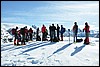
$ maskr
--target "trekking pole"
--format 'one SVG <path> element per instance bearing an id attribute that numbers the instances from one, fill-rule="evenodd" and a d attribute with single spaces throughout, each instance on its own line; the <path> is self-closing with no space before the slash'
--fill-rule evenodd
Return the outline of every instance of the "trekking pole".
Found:
<path id="1" fill-rule="evenodd" d="M 69 35 L 69 44 L 70 42 L 70 29 L 68 29 Z"/>

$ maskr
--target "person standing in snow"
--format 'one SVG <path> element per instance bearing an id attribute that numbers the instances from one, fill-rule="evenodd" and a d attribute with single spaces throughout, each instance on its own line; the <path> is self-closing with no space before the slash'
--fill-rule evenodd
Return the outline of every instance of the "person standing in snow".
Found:
<path id="1" fill-rule="evenodd" d="M 76 42 L 77 38 L 78 28 L 77 22 L 75 22 L 73 28 L 73 32 L 74 38 L 74 42 Z M 75 39 L 76 37 L 76 40 Z"/>
<path id="2" fill-rule="evenodd" d="M 21 41 L 21 45 L 25 45 L 25 28 L 26 27 L 22 28 L 21 27 L 20 32 L 22 36 L 21 39 L 22 37 Z"/>
<path id="3" fill-rule="evenodd" d="M 14 45 L 18 45 L 19 45 L 18 33 L 18 27 L 16 25 L 16 29 L 12 29 L 12 31 L 14 35 L 15 39 L 14 37 Z M 17 44 L 16 44 L 16 40 L 17 40 Z"/>
<path id="4" fill-rule="evenodd" d="M 48 42 L 47 36 L 48 34 L 48 32 L 47 28 L 45 34 L 45 38 Z"/>
<path id="5" fill-rule="evenodd" d="M 57 25 L 57 39 L 60 40 L 59 36 L 59 32 L 60 28 L 58 24 Z"/>
<path id="6" fill-rule="evenodd" d="M 84 44 L 89 44 L 89 33 L 90 33 L 89 29 L 90 27 L 86 21 L 85 26 L 84 30 L 83 28 L 83 33 L 85 29 L 85 34 L 86 36 L 84 42 Z"/>
<path id="7" fill-rule="evenodd" d="M 50 24 L 49 28 L 50 40 L 51 42 L 51 26 Z"/>
<path id="8" fill-rule="evenodd" d="M 18 30 L 18 37 L 20 43 L 21 41 L 21 37 L 20 30 Z"/>
<path id="9" fill-rule="evenodd" d="M 53 41 L 55 37 L 55 33 L 56 27 L 55 28 L 54 24 L 52 24 L 51 29 L 51 41 Z"/>
<path id="10" fill-rule="evenodd" d="M 29 39 L 28 32 L 27 26 L 25 26 L 25 39 L 27 43 Z"/>
<path id="11" fill-rule="evenodd" d="M 42 32 L 42 41 L 45 41 L 45 36 L 46 28 L 43 24 L 42 30 L 41 28 Z"/>
<path id="12" fill-rule="evenodd" d="M 33 31 L 31 27 L 28 32 L 29 32 L 29 36 L 30 38 L 28 39 L 32 41 L 33 35 L 32 37 Z"/>
<path id="13" fill-rule="evenodd" d="M 37 28 L 36 35 L 36 41 L 41 41 L 41 39 L 39 35 L 39 28 Z"/>
<path id="14" fill-rule="evenodd" d="M 65 31 L 65 27 L 64 29 L 63 25 L 61 25 L 61 32 L 60 30 L 61 36 L 61 41 L 63 41 L 63 34 Z"/>

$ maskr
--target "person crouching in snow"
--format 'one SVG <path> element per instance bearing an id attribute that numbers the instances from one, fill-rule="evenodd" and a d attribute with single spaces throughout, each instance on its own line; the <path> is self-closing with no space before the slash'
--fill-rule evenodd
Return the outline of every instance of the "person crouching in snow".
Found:
<path id="1" fill-rule="evenodd" d="M 84 44 L 89 44 L 90 43 L 89 40 L 89 33 L 90 33 L 89 29 L 90 27 L 86 21 L 85 26 L 84 30 L 83 28 L 83 33 L 85 29 L 85 34 L 86 36 L 84 42 Z"/>

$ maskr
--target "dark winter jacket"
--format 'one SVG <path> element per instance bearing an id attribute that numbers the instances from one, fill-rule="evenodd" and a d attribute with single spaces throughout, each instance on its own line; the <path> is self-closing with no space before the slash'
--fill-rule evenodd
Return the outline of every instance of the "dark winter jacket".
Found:
<path id="1" fill-rule="evenodd" d="M 51 26 L 51 31 L 55 31 L 56 29 L 56 27 L 55 26 Z"/>
<path id="2" fill-rule="evenodd" d="M 21 28 L 20 31 L 21 34 L 24 35 L 25 35 L 25 28 Z"/>
<path id="3" fill-rule="evenodd" d="M 74 25 L 73 27 L 73 31 L 74 33 L 78 33 L 78 25 Z"/>
<path id="4" fill-rule="evenodd" d="M 57 27 L 57 33 L 59 33 L 59 31 L 60 27 L 58 25 Z"/>
<path id="5" fill-rule="evenodd" d="M 63 27 L 61 27 L 61 33 L 62 35 L 65 31 L 65 28 Z"/>

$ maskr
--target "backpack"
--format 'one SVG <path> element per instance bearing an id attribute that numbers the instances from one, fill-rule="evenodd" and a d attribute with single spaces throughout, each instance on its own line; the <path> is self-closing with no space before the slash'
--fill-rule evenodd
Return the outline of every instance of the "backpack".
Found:
<path id="1" fill-rule="evenodd" d="M 21 34 L 25 34 L 25 29 L 23 28 L 21 28 L 20 32 Z"/>
<path id="2" fill-rule="evenodd" d="M 62 31 L 63 34 L 65 32 L 65 28 L 63 28 Z"/>
<path id="3" fill-rule="evenodd" d="M 16 29 L 13 28 L 12 30 L 12 34 L 13 36 L 16 32 Z"/>
<path id="4" fill-rule="evenodd" d="M 53 42 L 59 42 L 58 38 L 56 36 L 53 40 Z"/>
<path id="5" fill-rule="evenodd" d="M 81 39 L 77 39 L 76 42 L 82 42 L 83 41 L 82 37 Z"/>

